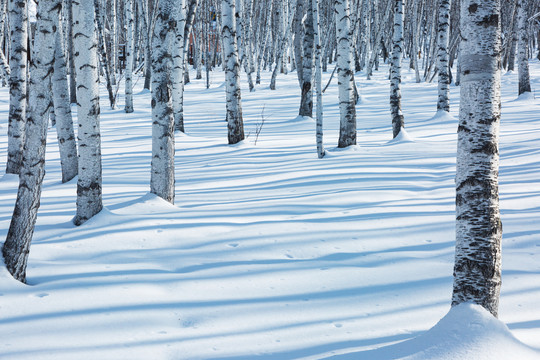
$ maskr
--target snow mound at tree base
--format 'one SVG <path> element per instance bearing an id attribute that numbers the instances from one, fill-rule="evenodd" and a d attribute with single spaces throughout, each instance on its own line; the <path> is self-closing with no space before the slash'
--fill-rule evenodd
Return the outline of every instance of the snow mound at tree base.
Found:
<path id="1" fill-rule="evenodd" d="M 417 338 L 403 344 L 403 346 L 412 349 L 423 349 L 403 358 L 408 360 L 435 359 L 441 360 L 462 359 L 487 360 L 518 359 L 525 360 L 540 359 L 540 351 L 535 350 L 523 344 L 513 336 L 506 325 L 494 317 L 481 306 L 467 303 L 453 307 L 445 317 L 436 325 L 426 333 Z"/>
<path id="2" fill-rule="evenodd" d="M 436 325 L 425 333 L 410 340 L 372 350 L 344 354 L 330 357 L 325 359 L 340 360 L 441 360 L 540 360 L 540 351 L 527 346 L 514 337 L 506 325 L 494 317 L 480 305 L 465 303 L 451 308 L 447 315 L 440 320 Z"/>
<path id="3" fill-rule="evenodd" d="M 358 353 L 354 357 L 350 355 L 335 357 L 339 359 L 353 359 L 390 360 L 398 359 L 407 360 L 455 360 L 459 359 L 468 360 L 509 360 L 513 359 L 528 360 L 540 360 L 540 351 L 523 344 L 513 336 L 507 326 L 493 316 L 481 306 L 469 303 L 465 303 L 451 308 L 447 315 L 440 320 L 435 326 L 425 333 L 411 340 L 374 350 Z"/>

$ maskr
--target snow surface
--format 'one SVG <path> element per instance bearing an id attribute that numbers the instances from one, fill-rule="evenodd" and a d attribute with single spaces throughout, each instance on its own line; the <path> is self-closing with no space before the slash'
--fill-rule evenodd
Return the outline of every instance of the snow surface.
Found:
<path id="1" fill-rule="evenodd" d="M 243 108 L 247 139 L 239 145 L 227 146 L 222 72 L 212 73 L 210 89 L 205 89 L 205 80 L 195 80 L 186 87 L 185 116 L 187 134 L 176 135 L 176 206 L 149 194 L 151 135 L 150 94 L 142 89 L 142 79 L 135 85 L 135 114 L 108 108 L 104 88 L 102 94 L 103 185 L 105 210 L 79 228 L 70 223 L 75 213 L 76 180 L 62 185 L 55 130 L 49 132 L 44 190 L 28 266 L 28 286 L 18 283 L 0 266 L 0 359 L 360 359 L 540 359 L 540 277 L 540 99 L 517 99 L 517 73 L 503 76 L 503 114 L 501 128 L 501 209 L 504 228 L 503 283 L 498 321 L 478 307 L 468 304 L 450 309 L 454 247 L 454 180 L 459 88 L 451 87 L 451 115 L 436 114 L 437 85 L 414 82 L 414 72 L 404 71 L 402 99 L 406 128 L 401 137 L 392 141 L 387 70 L 384 66 L 369 82 L 360 72 L 356 80 L 363 99 L 358 106 L 358 145 L 336 150 L 339 127 L 336 82 L 325 92 L 325 145 L 329 156 L 317 159 L 314 121 L 296 116 L 300 93 L 295 74 L 279 75 L 276 92 L 268 89 L 270 74 L 264 72 L 262 85 L 253 94 L 243 88 Z M 0 180 L 0 239 L 6 238 L 17 190 L 17 177 L 4 175 Z M 0 89 L 0 164 L 6 162 L 8 94 L 5 88 Z M 540 89 L 540 63 L 531 61 L 532 88 Z"/>

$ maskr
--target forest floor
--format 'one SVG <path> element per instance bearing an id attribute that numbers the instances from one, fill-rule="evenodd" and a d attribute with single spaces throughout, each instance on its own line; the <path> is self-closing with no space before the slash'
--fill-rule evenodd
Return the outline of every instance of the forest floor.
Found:
<path id="1" fill-rule="evenodd" d="M 142 79 L 135 87 L 135 113 L 125 115 L 121 88 L 117 110 L 109 109 L 104 88 L 101 100 L 104 211 L 78 228 L 70 222 L 75 213 L 76 180 L 62 185 L 56 131 L 49 129 L 45 184 L 28 266 L 28 287 L 13 280 L 4 268 L 0 269 L 0 359 L 43 359 L 191 359 L 367 359 L 540 359 L 540 86 L 540 62 L 531 62 L 531 78 L 536 98 L 517 99 L 517 73 L 502 75 L 503 114 L 501 124 L 500 202 L 504 230 L 503 251 L 503 280 L 498 321 L 471 304 L 450 309 L 454 252 L 454 186 L 459 88 L 451 87 L 451 116 L 436 116 L 437 84 L 414 83 L 414 72 L 404 71 L 402 101 L 407 133 L 392 141 L 389 108 L 389 85 L 386 66 L 369 81 L 359 72 L 356 80 L 362 98 L 357 107 L 358 145 L 342 150 L 336 148 L 339 126 L 336 78 L 324 96 L 325 159 L 317 159 L 313 119 L 296 117 L 300 92 L 295 72 L 278 77 L 276 92 L 268 88 L 270 73 L 264 72 L 262 83 L 253 94 L 242 88 L 246 141 L 234 146 L 227 145 L 223 72 L 212 72 L 209 90 L 192 72 L 192 81 L 185 89 L 185 133 L 176 135 L 176 200 L 173 206 L 149 194 L 151 147 L 150 92 L 142 90 Z M 0 179 L 0 242 L 6 237 L 17 192 L 17 177 L 4 175 Z M 8 90 L 0 88 L 0 164 L 6 166 Z"/>

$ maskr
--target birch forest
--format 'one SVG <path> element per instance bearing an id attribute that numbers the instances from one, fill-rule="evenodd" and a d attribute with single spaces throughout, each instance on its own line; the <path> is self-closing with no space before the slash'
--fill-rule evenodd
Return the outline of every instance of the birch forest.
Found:
<path id="1" fill-rule="evenodd" d="M 115 200 L 115 189 L 106 187 L 103 142 L 110 132 L 102 131 L 102 117 L 115 115 L 127 135 L 139 125 L 125 119 L 143 119 L 148 125 L 148 166 L 136 171 L 145 174 L 145 187 L 162 205 L 189 212 L 214 203 L 206 196 L 207 205 L 185 204 L 180 185 L 192 178 L 199 178 L 201 189 L 212 177 L 204 159 L 199 175 L 186 178 L 183 168 L 191 161 L 185 145 L 194 130 L 202 127 L 200 111 L 210 109 L 223 130 L 222 152 L 241 150 L 248 143 L 256 150 L 269 130 L 280 103 L 294 99 L 290 122 L 283 121 L 283 135 L 295 149 L 295 125 L 310 123 L 312 150 L 306 152 L 317 161 L 309 169 L 333 168 L 341 155 L 382 156 L 374 150 L 363 154 L 366 144 L 364 128 L 370 107 L 385 114 L 377 125 L 395 144 L 410 139 L 409 126 L 418 127 L 417 119 L 410 115 L 414 101 L 404 95 L 407 89 L 435 89 L 436 97 L 422 99 L 423 115 L 433 124 L 446 121 L 456 136 L 451 192 L 452 263 L 447 304 L 464 312 L 462 304 L 477 305 L 495 318 L 499 317 L 503 268 L 503 236 L 499 186 L 502 91 L 510 91 L 516 101 L 530 101 L 521 110 L 537 107 L 540 52 L 540 0 L 0 0 L 0 89 L 6 92 L 5 134 L 4 174 L 18 179 L 10 193 L 12 215 L 7 218 L 2 253 L 8 274 L 23 284 L 33 284 L 27 275 L 32 252 L 32 241 L 38 231 L 47 159 L 56 150 L 60 166 L 59 184 L 73 184 L 73 209 L 68 226 L 75 232 L 93 225 Z M 219 233 L 225 214 L 236 211 L 234 194 L 212 212 L 207 239 Z M 257 162 L 256 155 L 226 172 L 228 176 L 213 182 L 215 188 L 253 176 L 247 170 Z M 394 359 L 413 354 L 391 347 L 381 352 L 360 354 L 362 359 Z M 384 100 L 368 102 L 370 85 L 383 83 Z M 268 359 L 306 358 L 316 352 L 282 352 Z M 195 351 L 172 359 L 215 358 Z M 407 150 L 388 157 L 389 161 L 407 162 Z M 253 96 L 263 92 L 256 115 L 252 113 Z M 200 85 L 200 100 L 195 108 L 189 98 Z M 231 358 L 248 359 L 252 351 L 231 353 Z M 306 174 L 297 183 L 313 183 L 313 193 L 319 185 Z M 258 224 L 289 210 L 277 208 Z M 300 171 L 305 165 L 299 160 L 287 172 Z M 47 137 L 55 133 L 55 150 L 50 149 Z M 540 329 L 540 319 L 531 319 L 529 328 Z M 336 344 L 324 355 L 342 354 Z M 520 359 L 537 358 L 540 352 L 526 353 Z M 355 346 L 354 340 L 341 340 L 344 348 Z M 364 256 L 358 248 L 344 257 Z M 238 225 L 249 217 L 249 211 L 238 216 Z M 184 235 L 180 220 L 177 235 L 179 243 Z M 242 242 L 232 239 L 228 243 L 234 250 Z M 407 338 L 388 336 L 387 344 Z M 277 104 L 275 110 L 266 110 L 266 102 Z M 236 162 L 233 154 L 219 163 Z M 516 82 L 505 81 L 510 76 L 517 76 Z M 118 144 L 118 155 L 127 150 Z M 320 257 L 330 259 L 341 252 Z M 295 92 L 286 92 L 292 82 Z M 279 180 L 269 175 L 268 183 Z M 398 232 L 390 237 L 399 242 Z M 251 260 L 237 260 L 246 266 Z M 329 128 L 328 121 L 339 125 Z M 346 166 L 355 167 L 355 159 Z"/>

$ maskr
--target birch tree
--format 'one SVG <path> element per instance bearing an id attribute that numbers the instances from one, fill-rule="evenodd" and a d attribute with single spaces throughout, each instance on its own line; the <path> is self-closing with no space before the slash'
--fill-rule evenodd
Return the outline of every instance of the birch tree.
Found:
<path id="1" fill-rule="evenodd" d="M 517 14 L 518 36 L 518 77 L 519 81 L 518 88 L 518 95 L 529 92 L 531 92 L 528 59 L 528 44 L 529 40 L 527 28 L 527 18 L 528 0 L 517 0 L 518 4 Z"/>
<path id="2" fill-rule="evenodd" d="M 9 30 L 11 38 L 9 61 L 10 59 L 10 77 L 9 81 L 10 91 L 10 99 L 8 125 L 8 146 L 6 174 L 19 174 L 22 161 L 22 155 L 25 137 L 27 82 L 26 76 L 27 64 L 27 0 L 8 0 L 9 26 Z"/>
<path id="3" fill-rule="evenodd" d="M 175 187 L 174 166 L 174 122 L 170 80 L 171 58 L 170 46 L 174 33 L 175 20 L 173 14 L 174 0 L 159 0 L 155 25 L 152 39 L 152 150 L 150 192 L 174 204 Z"/>
<path id="4" fill-rule="evenodd" d="M 54 71 L 52 78 L 52 87 L 54 110 L 56 117 L 56 126 L 62 173 L 62 182 L 64 183 L 73 179 L 78 174 L 78 167 L 77 148 L 71 110 L 70 98 L 66 64 L 62 22 L 59 17 L 54 17 L 54 26 L 56 27 L 55 42 L 55 48 Z"/>
<path id="5" fill-rule="evenodd" d="M 184 80 L 185 50 L 185 26 L 186 22 L 184 4 L 184 0 L 178 0 L 174 12 L 174 16 L 176 23 L 172 49 L 172 73 L 171 77 L 172 85 L 172 92 L 173 114 L 175 131 L 176 130 L 184 132 L 183 109 Z"/>
<path id="6" fill-rule="evenodd" d="M 69 78 L 70 100 L 71 104 L 77 104 L 76 91 L 76 81 L 74 57 L 73 34 L 73 12 L 72 8 L 73 0 L 64 0 L 65 7 L 67 16 L 67 22 L 66 26 L 67 38 L 68 63 L 69 67 Z"/>
<path id="7" fill-rule="evenodd" d="M 100 128 L 99 124 L 100 116 L 98 77 L 98 46 L 95 25 L 96 15 L 93 1 L 81 0 L 73 0 L 74 34 L 73 42 L 75 50 L 74 59 L 76 70 L 77 94 L 78 134 L 78 148 L 79 164 L 77 190 L 77 211 L 74 221 L 74 225 L 80 225 L 91 218 L 102 210 L 102 177 Z"/>
<path id="8" fill-rule="evenodd" d="M 450 78 L 449 55 L 448 51 L 449 41 L 450 19 L 450 6 L 451 8 L 450 0 L 439 0 L 438 32 L 437 38 L 438 40 L 438 57 L 437 55 L 438 63 L 438 94 L 437 111 L 450 112 L 450 107 L 449 95 L 450 89 Z"/>
<path id="9" fill-rule="evenodd" d="M 133 104 L 133 85 L 132 81 L 133 63 L 134 41 L 133 37 L 134 29 L 133 2 L 132 0 L 125 0 L 125 15 L 127 31 L 126 38 L 126 59 L 125 82 L 125 113 L 131 113 L 134 111 Z"/>
<path id="10" fill-rule="evenodd" d="M 26 283 L 26 270 L 31 241 L 33 236 L 39 205 L 44 174 L 45 156 L 45 146 L 49 116 L 49 112 L 52 106 L 52 102 L 50 89 L 51 77 L 54 71 L 55 45 L 55 18 L 58 18 L 60 6 L 59 0 L 40 0 L 37 9 L 37 28 L 35 42 L 35 49 L 31 61 L 31 75 L 29 85 L 29 100 L 28 119 L 26 127 L 27 135 L 25 143 L 16 202 L 7 237 L 2 250 L 3 255 L 7 269 L 16 280 Z"/>
<path id="11" fill-rule="evenodd" d="M 301 98 L 299 112 L 299 116 L 312 117 L 313 115 L 313 79 L 314 55 L 314 36 L 313 13 L 311 4 L 309 0 L 297 0 L 306 3 L 305 9 L 306 14 L 304 22 L 304 32 L 302 48 L 303 53 L 301 66 L 303 67 L 301 85 Z"/>
<path id="12" fill-rule="evenodd" d="M 403 0 L 392 0 L 394 3 L 394 10 L 393 25 L 392 50 L 390 84 L 390 107 L 392 120 L 393 138 L 397 137 L 404 126 L 404 119 L 401 107 L 401 62 L 403 50 Z"/>
<path id="13" fill-rule="evenodd" d="M 354 86 L 352 50 L 350 42 L 352 32 L 350 26 L 350 5 L 349 0 L 335 0 L 336 31 L 337 41 L 337 54 L 338 56 L 337 65 L 339 96 L 340 118 L 340 133 L 337 147 L 341 148 L 356 144 L 356 112 L 354 94 Z"/>
<path id="14" fill-rule="evenodd" d="M 501 101 L 500 96 L 500 72 L 501 54 L 500 5 L 499 0 L 463 0 L 461 10 L 461 21 L 460 30 L 462 35 L 460 52 L 461 78 L 456 184 L 456 243 L 452 305 L 468 302 L 478 303 L 497 317 L 501 280 L 501 247 L 502 229 L 499 210 L 498 183 L 499 152 L 498 145 Z"/>
<path id="15" fill-rule="evenodd" d="M 222 33 L 225 67 L 226 99 L 226 117 L 228 125 L 228 140 L 229 144 L 235 144 L 244 139 L 244 134 L 241 101 L 241 94 L 239 80 L 239 71 L 240 65 L 238 59 L 238 53 L 236 39 L 235 2 L 235 0 L 222 0 Z"/>
<path id="16" fill-rule="evenodd" d="M 322 71 L 321 58 L 322 52 L 320 34 L 319 0 L 311 0 L 312 12 L 313 12 L 314 30 L 315 58 L 315 78 L 316 100 L 316 138 L 318 158 L 322 158 L 325 156 L 325 152 L 323 142 L 323 113 L 322 90 Z"/>

